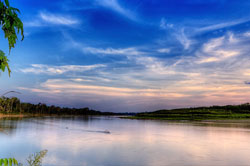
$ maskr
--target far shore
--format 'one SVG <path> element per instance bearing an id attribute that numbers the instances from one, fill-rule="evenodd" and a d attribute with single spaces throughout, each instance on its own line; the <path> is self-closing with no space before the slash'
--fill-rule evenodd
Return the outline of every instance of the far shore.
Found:
<path id="1" fill-rule="evenodd" d="M 7 117 L 13 118 L 11 117 L 16 118 L 21 118 L 26 117 L 29 115 L 21 114 L 6 114 L 0 113 L 0 118 L 9 118 Z"/>
<path id="2" fill-rule="evenodd" d="M 169 110 L 160 110 L 152 112 L 146 112 L 138 113 L 134 116 L 127 117 L 127 118 L 132 119 L 137 119 L 164 120 L 185 120 L 194 121 L 215 120 L 250 120 L 250 106 L 249 102 L 244 104 L 238 105 L 214 106 L 206 107 L 182 108 Z"/>
<path id="3" fill-rule="evenodd" d="M 78 117 L 93 116 L 116 116 L 114 115 L 69 115 L 65 114 L 61 115 L 55 114 L 38 114 L 22 113 L 0 113 L 0 119 L 3 118 L 20 118 L 35 117 Z"/>

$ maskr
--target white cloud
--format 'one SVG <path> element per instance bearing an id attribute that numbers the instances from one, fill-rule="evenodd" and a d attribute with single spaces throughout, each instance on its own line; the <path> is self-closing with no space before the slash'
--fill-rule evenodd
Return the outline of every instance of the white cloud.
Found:
<path id="1" fill-rule="evenodd" d="M 163 48 L 156 50 L 160 53 L 170 53 L 171 49 L 167 48 Z"/>
<path id="2" fill-rule="evenodd" d="M 243 35 L 243 36 L 248 37 L 250 37 L 250 32 L 248 31 L 249 32 L 245 32 Z"/>
<path id="3" fill-rule="evenodd" d="M 221 23 L 208 26 L 197 29 L 197 32 L 203 32 L 216 30 L 221 29 L 228 27 L 233 26 L 244 23 L 250 21 L 249 19 L 240 19 L 242 20 L 238 20 L 229 22 L 225 22 Z"/>
<path id="4" fill-rule="evenodd" d="M 147 53 L 143 51 L 141 51 L 136 47 L 118 48 L 114 48 L 110 47 L 106 48 L 102 48 L 87 46 L 86 45 L 76 41 L 70 36 L 68 34 L 64 34 L 67 40 L 66 44 L 65 42 L 65 47 L 68 47 L 76 49 L 81 51 L 84 53 L 96 54 L 105 55 L 122 55 L 126 56 L 137 55 L 143 55 Z"/>
<path id="5" fill-rule="evenodd" d="M 178 33 L 176 33 L 176 37 L 179 42 L 183 45 L 184 49 L 189 49 L 190 45 L 193 43 L 192 40 L 189 39 L 186 35 L 184 31 L 184 29 L 180 29 L 182 30 Z"/>
<path id="6" fill-rule="evenodd" d="M 219 38 L 212 39 L 208 42 L 203 45 L 203 49 L 205 52 L 209 52 L 223 45 L 223 43 L 225 39 L 224 35 L 223 37 L 219 37 Z"/>
<path id="7" fill-rule="evenodd" d="M 132 55 L 141 55 L 145 53 L 143 52 L 142 52 L 137 49 L 133 47 L 127 48 L 117 48 L 119 49 L 112 48 L 108 48 L 104 49 L 100 48 L 88 47 L 84 47 L 86 48 L 82 48 L 83 52 L 88 52 L 92 54 L 99 54 L 116 55 L 126 55 L 124 56 L 129 55 L 127 56 Z"/>
<path id="8" fill-rule="evenodd" d="M 31 21 L 28 21 L 24 22 L 24 26 L 27 27 L 41 27 L 53 25 L 59 25 L 70 26 L 75 25 L 80 23 L 80 21 L 70 16 L 59 15 L 46 12 L 40 12 L 36 19 Z"/>
<path id="9" fill-rule="evenodd" d="M 80 82 L 73 79 L 50 79 L 45 82 L 41 84 L 42 85 L 38 88 L 32 88 L 28 89 L 23 87 L 19 87 L 20 90 L 29 90 L 33 92 L 40 93 L 55 93 L 78 94 L 87 94 L 105 96 L 110 96 L 114 97 L 119 96 L 119 97 L 124 96 L 142 96 L 155 97 L 159 97 L 159 96 L 168 98 L 173 97 L 177 97 L 177 98 L 186 96 L 188 96 L 183 94 L 171 92 L 167 90 L 157 89 L 148 89 L 150 88 L 142 89 L 120 87 L 96 85 L 91 85 L 87 84 L 84 82 Z"/>
<path id="10" fill-rule="evenodd" d="M 235 37 L 234 33 L 230 32 L 228 34 L 229 42 L 232 43 L 237 43 L 239 40 L 236 38 Z"/>
<path id="11" fill-rule="evenodd" d="M 217 62 L 221 61 L 226 60 L 235 56 L 240 55 L 240 51 L 233 48 L 230 48 L 235 44 L 237 44 L 238 38 L 237 40 L 234 36 L 234 34 L 230 33 L 227 37 L 225 36 L 213 39 L 203 45 L 202 49 L 202 53 L 198 53 L 201 54 L 200 58 L 195 62 L 200 63 L 204 63 Z"/>
<path id="12" fill-rule="evenodd" d="M 32 67 L 21 69 L 20 70 L 21 72 L 26 73 L 43 74 L 53 75 L 62 74 L 69 72 L 82 72 L 86 71 L 91 70 L 102 67 L 104 67 L 106 66 L 102 64 L 90 65 L 70 65 L 56 66 L 52 66 L 41 64 L 31 64 Z"/>
<path id="13" fill-rule="evenodd" d="M 71 18 L 67 16 L 56 15 L 54 14 L 42 12 L 40 13 L 40 17 L 43 21 L 53 24 L 66 25 L 70 25 L 77 24 L 80 22 L 78 20 Z"/>
<path id="14" fill-rule="evenodd" d="M 137 19 L 134 13 L 131 11 L 127 9 L 126 9 L 119 4 L 118 0 L 96 0 L 97 4 L 98 4 L 104 7 L 112 9 L 112 10 L 117 12 L 122 15 L 134 21 L 138 20 Z"/>

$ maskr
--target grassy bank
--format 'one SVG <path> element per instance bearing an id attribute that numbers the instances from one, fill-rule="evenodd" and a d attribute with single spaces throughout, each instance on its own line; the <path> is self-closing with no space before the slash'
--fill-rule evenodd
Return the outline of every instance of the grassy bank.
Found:
<path id="1" fill-rule="evenodd" d="M 190 108 L 186 108 L 167 110 L 160 110 L 152 112 L 149 112 L 139 113 L 134 116 L 133 116 L 127 118 L 134 119 L 149 119 L 170 120 L 214 120 L 235 119 L 250 119 L 250 107 L 249 103 L 245 104 L 237 105 L 217 106 L 205 107 Z"/>

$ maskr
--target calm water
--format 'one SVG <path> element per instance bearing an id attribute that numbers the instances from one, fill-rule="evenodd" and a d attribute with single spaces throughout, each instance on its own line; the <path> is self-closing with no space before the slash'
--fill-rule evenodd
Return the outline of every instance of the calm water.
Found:
<path id="1" fill-rule="evenodd" d="M 74 118 L 46 118 L 36 118 L 17 120 L 0 120 L 0 154 L 1 158 L 8 157 L 14 157 L 20 162 L 25 163 L 26 159 L 29 155 L 47 148 L 48 152 L 43 162 L 43 165 L 72 165 L 95 166 L 175 166 L 183 165 L 188 166 L 194 165 L 201 166 L 205 166 L 216 165 L 221 166 L 250 165 L 250 122 L 244 122 L 238 123 L 234 122 L 228 123 L 209 122 L 199 123 L 156 121 L 149 121 L 121 119 L 113 117 L 96 117 Z M 107 129 L 110 133 L 106 132 Z"/>

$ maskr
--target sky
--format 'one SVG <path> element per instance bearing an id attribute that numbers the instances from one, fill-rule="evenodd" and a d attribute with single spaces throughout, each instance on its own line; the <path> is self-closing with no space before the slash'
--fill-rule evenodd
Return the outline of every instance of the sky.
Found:
<path id="1" fill-rule="evenodd" d="M 12 73 L 10 78 L 6 73 L 1 73 L 0 80 L 0 93 L 12 90 L 20 92 L 22 94 L 7 94 L 8 97 L 16 96 L 24 102 L 41 103 L 65 107 L 88 107 L 102 111 L 125 112 L 138 112 L 187 107 L 235 104 L 250 102 L 250 1 L 242 0 L 121 0 L 47 0 L 40 1 L 27 0 L 10 0 L 11 5 L 20 9 L 21 13 L 20 17 L 24 24 L 25 37 L 24 41 L 18 41 L 16 46 L 11 52 L 9 56 Z M 0 31 L 0 49 L 8 53 L 8 42 Z"/>

